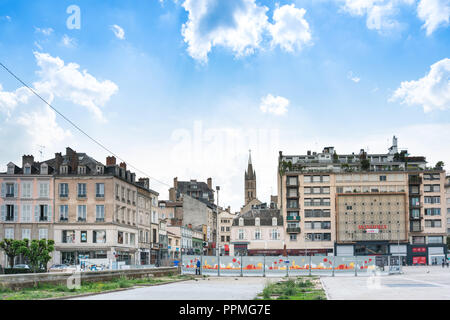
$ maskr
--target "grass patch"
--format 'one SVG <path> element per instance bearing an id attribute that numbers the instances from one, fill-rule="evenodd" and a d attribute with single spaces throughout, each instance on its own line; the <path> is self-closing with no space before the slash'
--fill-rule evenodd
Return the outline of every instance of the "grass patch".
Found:
<path id="1" fill-rule="evenodd" d="M 323 290 L 317 277 L 299 277 L 292 279 L 292 278 L 275 283 L 268 283 L 263 290 L 257 297 L 256 299 L 271 300 L 326 300 L 326 296 L 324 290 Z"/>
<path id="2" fill-rule="evenodd" d="M 8 288 L 0 287 L 0 300 L 32 300 L 63 297 L 88 293 L 99 293 L 107 291 L 148 285 L 163 284 L 181 280 L 190 280 L 195 278 L 191 276 L 178 275 L 156 278 L 152 277 L 135 279 L 128 279 L 123 277 L 109 281 L 99 282 L 82 282 L 80 288 L 69 289 L 66 285 L 60 285 L 44 284 L 38 283 L 34 288 L 25 288 L 19 291 L 15 291 Z"/>

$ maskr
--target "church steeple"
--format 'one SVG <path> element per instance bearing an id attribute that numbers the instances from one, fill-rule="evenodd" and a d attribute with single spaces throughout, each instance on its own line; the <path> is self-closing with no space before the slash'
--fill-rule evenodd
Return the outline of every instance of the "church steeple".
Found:
<path id="1" fill-rule="evenodd" d="M 257 198 L 256 195 L 256 173 L 254 169 L 253 168 L 251 157 L 251 150 L 249 150 L 248 168 L 247 169 L 245 173 L 245 205 L 252 200 Z"/>

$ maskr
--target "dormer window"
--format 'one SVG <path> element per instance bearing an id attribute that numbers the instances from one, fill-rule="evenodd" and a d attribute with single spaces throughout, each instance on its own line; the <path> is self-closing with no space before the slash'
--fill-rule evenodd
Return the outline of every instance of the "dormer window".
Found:
<path id="1" fill-rule="evenodd" d="M 44 162 L 41 166 L 40 173 L 44 175 L 47 175 L 48 173 L 48 165 L 45 163 Z"/>
<path id="2" fill-rule="evenodd" d="M 258 217 L 256 218 L 255 219 L 255 226 L 260 226 L 260 218 Z"/>
<path id="3" fill-rule="evenodd" d="M 104 172 L 104 167 L 99 165 L 98 166 L 97 164 L 96 169 L 97 174 L 103 174 Z"/>
<path id="4" fill-rule="evenodd" d="M 60 174 L 68 174 L 68 166 L 66 165 L 62 165 L 60 168 Z"/>
<path id="5" fill-rule="evenodd" d="M 277 219 L 278 218 L 274 217 L 272 219 L 272 226 L 277 226 Z"/>
<path id="6" fill-rule="evenodd" d="M 86 167 L 84 166 L 79 166 L 78 169 L 78 173 L 79 175 L 83 175 L 86 174 Z"/>
<path id="7" fill-rule="evenodd" d="M 239 218 L 239 226 L 244 226 L 244 219 L 243 218 Z"/>
<path id="8" fill-rule="evenodd" d="M 26 164 L 24 168 L 24 174 L 31 174 L 31 166 L 30 164 Z"/>
<path id="9" fill-rule="evenodd" d="M 13 163 L 9 163 L 11 164 L 8 164 L 7 169 L 7 174 L 14 174 L 15 165 Z"/>

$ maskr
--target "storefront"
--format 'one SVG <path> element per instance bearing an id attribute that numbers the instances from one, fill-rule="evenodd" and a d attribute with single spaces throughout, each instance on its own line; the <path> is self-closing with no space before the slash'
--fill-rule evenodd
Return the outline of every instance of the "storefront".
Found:
<path id="1" fill-rule="evenodd" d="M 234 246 L 234 255 L 237 256 L 244 256 L 248 255 L 248 244 L 247 242 L 245 243 L 235 243 Z"/>
<path id="2" fill-rule="evenodd" d="M 91 251 L 87 251 L 84 249 L 85 250 L 64 251 L 60 251 L 60 263 L 63 264 L 74 265 L 78 265 L 80 262 L 80 260 L 91 259 L 107 259 L 107 255 L 108 249 Z"/>

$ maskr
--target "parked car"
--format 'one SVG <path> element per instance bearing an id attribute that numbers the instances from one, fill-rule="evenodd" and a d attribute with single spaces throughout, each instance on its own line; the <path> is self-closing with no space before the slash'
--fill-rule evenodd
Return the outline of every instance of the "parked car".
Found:
<path id="1" fill-rule="evenodd" d="M 75 266 L 71 266 L 66 264 L 53 264 L 48 270 L 48 272 L 65 272 L 76 271 L 76 267 Z"/>
<path id="2" fill-rule="evenodd" d="M 30 269 L 30 267 L 26 264 L 18 264 L 14 266 L 13 269 Z"/>

